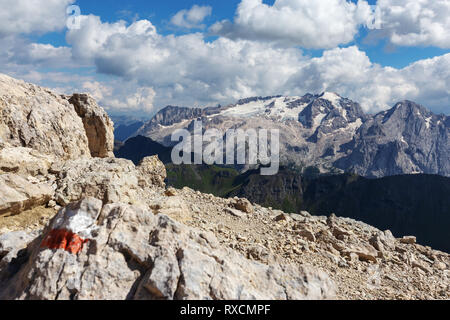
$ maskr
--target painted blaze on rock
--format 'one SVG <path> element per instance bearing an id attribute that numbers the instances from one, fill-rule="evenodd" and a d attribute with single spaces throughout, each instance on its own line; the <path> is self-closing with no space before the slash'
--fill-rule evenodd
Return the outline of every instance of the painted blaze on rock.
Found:
<path id="1" fill-rule="evenodd" d="M 43 241 L 40 248 L 57 249 L 62 249 L 69 252 L 73 254 L 77 254 L 83 249 L 83 245 L 89 241 L 88 239 L 84 239 L 70 231 L 63 229 L 58 230 L 53 230 L 49 232 L 49 233 Z"/>
<path id="2" fill-rule="evenodd" d="M 78 254 L 83 248 L 84 244 L 88 242 L 93 237 L 93 233 L 98 229 L 97 223 L 97 219 L 102 207 L 102 201 L 93 198 L 89 198 L 90 201 L 87 201 L 75 203 L 69 205 L 60 211 L 54 219 L 51 225 L 51 230 L 44 239 L 41 244 L 41 248 L 54 249 L 61 249 L 74 254 Z"/>

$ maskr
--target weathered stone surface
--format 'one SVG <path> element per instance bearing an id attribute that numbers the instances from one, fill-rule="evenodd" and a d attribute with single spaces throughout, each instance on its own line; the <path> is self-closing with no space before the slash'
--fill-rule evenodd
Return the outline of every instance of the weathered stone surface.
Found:
<path id="1" fill-rule="evenodd" d="M 66 227 L 71 224 L 57 222 L 77 219 L 81 215 L 79 226 L 89 240 L 81 251 L 76 256 L 64 250 L 51 250 L 41 246 L 38 240 L 31 246 L 29 259 L 10 280 L 6 285 L 0 286 L 0 298 L 5 299 L 220 299 L 321 299 L 334 297 L 334 285 L 326 274 L 302 266 L 273 264 L 271 266 L 248 260 L 232 250 L 223 248 L 211 233 L 195 231 L 161 214 L 156 215 L 143 209 L 121 204 L 110 204 L 101 208 L 101 202 L 94 199 L 86 199 L 60 212 L 46 232 L 45 236 L 54 228 Z"/>
<path id="2" fill-rule="evenodd" d="M 170 196 L 168 197 L 175 196 L 177 195 L 177 192 L 175 188 L 171 187 L 170 187 L 165 191 L 165 195 Z"/>
<path id="3" fill-rule="evenodd" d="M 0 73 L 0 141 L 7 143 L 12 147 L 28 147 L 47 154 L 66 159 L 90 156 L 88 142 L 82 121 L 68 101 L 47 89 L 43 88 L 14 79 Z"/>
<path id="4" fill-rule="evenodd" d="M 152 184 L 160 187 L 164 187 L 165 185 L 164 181 L 167 176 L 166 169 L 163 163 L 159 160 L 158 156 L 153 156 L 149 157 L 145 157 L 139 164 L 137 168 L 143 175 L 150 178 Z"/>
<path id="5" fill-rule="evenodd" d="M 10 275 L 9 272 L 8 267 L 14 267 L 9 265 L 14 259 L 19 260 L 23 258 L 23 254 L 22 250 L 26 248 L 33 240 L 39 236 L 39 231 L 28 232 L 22 231 L 14 231 L 16 232 L 11 232 L 0 235 L 0 283 L 6 279 Z"/>
<path id="6" fill-rule="evenodd" d="M 351 257 L 352 253 L 357 255 L 361 261 L 365 261 L 370 262 L 377 263 L 377 259 L 378 255 L 377 251 L 370 246 L 366 246 L 362 244 L 358 245 L 360 246 L 350 246 L 343 251 L 342 253 L 343 255 Z"/>
<path id="7" fill-rule="evenodd" d="M 310 230 L 307 229 L 303 229 L 298 231 L 298 235 L 312 242 L 315 242 L 316 240 L 314 233 Z"/>
<path id="8" fill-rule="evenodd" d="M 77 201 L 84 197 L 96 197 L 106 203 L 122 202 L 134 204 L 139 202 L 145 203 L 148 197 L 145 193 L 145 189 L 149 187 L 159 187 L 163 186 L 164 176 L 160 176 L 166 171 L 161 172 L 161 162 L 157 161 L 146 161 L 145 166 L 135 167 L 131 161 L 123 159 L 109 158 L 96 158 L 92 159 L 84 159 L 72 160 L 52 166 L 51 171 L 57 173 L 57 187 L 55 197 L 57 202 L 61 205 L 66 205 L 74 201 Z"/>
<path id="9" fill-rule="evenodd" d="M 284 221 L 288 220 L 288 215 L 283 213 L 282 213 L 278 215 L 274 218 L 275 223 L 276 222 Z"/>
<path id="10" fill-rule="evenodd" d="M 14 174 L 5 174 L 0 176 L 0 215 L 11 214 L 17 214 L 21 212 L 38 206 L 47 204 L 51 199 L 54 193 L 54 192 L 50 185 L 43 183 L 33 183 L 18 175 Z"/>
<path id="11" fill-rule="evenodd" d="M 102 108 L 98 106 L 95 100 L 89 94 L 74 94 L 68 100 L 74 107 L 77 114 L 82 120 L 88 141 L 90 152 L 93 157 L 99 157 L 103 158 L 108 157 L 114 157 L 113 153 L 114 145 L 114 126 L 110 118 Z"/>
<path id="12" fill-rule="evenodd" d="M 187 204 L 183 198 L 178 196 L 173 196 L 169 197 L 157 197 L 149 201 L 149 206 L 152 210 L 154 214 L 162 214 L 166 215 L 179 222 L 184 223 L 192 219 L 192 213 L 189 209 Z"/>
<path id="13" fill-rule="evenodd" d="M 225 211 L 226 212 L 233 216 L 240 218 L 245 218 L 246 216 L 246 214 L 242 211 L 235 209 L 230 208 L 226 208 Z"/>
<path id="14" fill-rule="evenodd" d="M 55 159 L 53 156 L 39 153 L 35 150 L 28 148 L 19 147 L 13 148 L 9 147 L 7 148 L 0 149 L 0 173 L 14 173 L 33 176 L 40 175 L 47 175 L 48 171 Z"/>
<path id="15" fill-rule="evenodd" d="M 379 232 L 375 234 L 369 239 L 369 243 L 377 250 L 383 253 L 386 249 L 391 250 L 395 248 L 395 238 L 389 230 L 387 230 L 383 232 Z"/>
<path id="16" fill-rule="evenodd" d="M 400 241 L 401 243 L 406 244 L 415 244 L 416 242 L 416 237 L 414 236 L 406 236 L 400 239 Z"/>
<path id="17" fill-rule="evenodd" d="M 253 213 L 254 210 L 252 204 L 246 199 L 236 199 L 233 204 L 234 208 L 247 213 Z"/>

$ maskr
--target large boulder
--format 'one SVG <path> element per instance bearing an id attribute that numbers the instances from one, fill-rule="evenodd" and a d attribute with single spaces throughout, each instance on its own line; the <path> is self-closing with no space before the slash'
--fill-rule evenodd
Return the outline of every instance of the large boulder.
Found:
<path id="1" fill-rule="evenodd" d="M 113 158 L 100 158 L 71 160 L 54 164 L 50 170 L 56 174 L 56 183 L 57 187 L 55 196 L 56 200 L 60 205 L 64 206 L 72 202 L 77 201 L 84 197 L 94 197 L 100 199 L 105 203 L 123 202 L 131 204 L 146 203 L 149 197 L 148 189 L 154 188 L 163 187 L 166 173 L 163 165 L 156 156 L 143 159 L 142 165 L 137 167 L 129 160 Z"/>
<path id="2" fill-rule="evenodd" d="M 90 152 L 88 142 L 82 121 L 70 103 L 65 99 L 47 89 L 11 78 L 5 75 L 0 74 L 0 140 L 14 147 L 28 147 L 44 153 L 51 154 L 64 159 L 77 158 L 84 156 L 90 156 Z"/>
<path id="3" fill-rule="evenodd" d="M 137 168 L 141 172 L 143 176 L 150 177 L 151 183 L 157 186 L 164 187 L 165 185 L 165 180 L 167 176 L 165 165 L 159 160 L 158 156 L 150 156 L 142 159 Z"/>
<path id="4" fill-rule="evenodd" d="M 96 101 L 88 94 L 75 94 L 69 98 L 69 102 L 73 105 L 78 115 L 82 119 L 89 145 L 90 152 L 92 157 L 99 157 L 103 158 L 108 157 L 114 157 L 113 151 L 114 147 L 114 124 L 103 109 L 97 105 Z"/>
<path id="5" fill-rule="evenodd" d="M 31 209 L 38 206 L 45 205 L 52 199 L 54 192 L 53 188 L 49 184 L 40 182 L 35 180 L 31 181 L 15 174 L 4 174 L 0 176 L 0 216 L 8 214 L 11 215 L 17 214 L 25 210 Z"/>
<path id="6" fill-rule="evenodd" d="M 78 94 L 71 96 L 62 96 L 44 88 L 0 74 L 0 148 L 11 147 L 24 147 L 31 148 L 45 154 L 49 154 L 64 159 L 76 159 L 82 157 L 108 157 L 112 156 L 114 140 L 113 131 L 113 123 L 102 108 L 88 95 Z"/>
<path id="7" fill-rule="evenodd" d="M 28 256 L 19 268 L 13 268 L 6 283 L 0 284 L 0 299 L 151 299 L 325 299 L 334 297 L 334 285 L 325 273 L 305 267 L 290 264 L 282 265 L 275 263 L 271 266 L 248 260 L 233 250 L 222 247 L 212 233 L 197 231 L 185 226 L 162 214 L 154 214 L 144 209 L 123 204 L 113 204 L 103 205 L 101 200 L 88 198 L 68 206 L 59 212 L 41 237 L 32 242 L 28 247 Z"/>

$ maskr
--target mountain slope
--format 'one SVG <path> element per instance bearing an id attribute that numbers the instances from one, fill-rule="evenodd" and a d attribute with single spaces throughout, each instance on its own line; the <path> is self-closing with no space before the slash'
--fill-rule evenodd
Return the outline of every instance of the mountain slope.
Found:
<path id="1" fill-rule="evenodd" d="M 318 216 L 327 216 L 332 213 L 364 222 L 383 230 L 389 229 L 398 237 L 415 234 L 419 242 L 450 253 L 450 243 L 448 237 L 450 226 L 450 178 L 433 175 L 412 175 L 394 176 L 377 179 L 368 179 L 353 175 L 336 175 L 324 176 L 312 179 L 305 178 L 294 171 L 283 169 L 276 176 L 262 176 L 256 171 L 249 171 L 241 175 L 218 168 L 193 166 L 169 166 L 167 168 L 168 178 L 167 183 L 178 188 L 185 186 L 201 191 L 225 197 L 242 197 L 259 204 L 289 212 L 299 213 L 304 210 Z M 201 172 L 196 179 L 192 172 Z"/>
<path id="2" fill-rule="evenodd" d="M 419 174 L 390 176 L 378 179 L 369 179 L 353 174 L 329 175 L 319 175 L 312 166 L 301 172 L 294 168 L 282 167 L 276 176 L 261 176 L 258 170 L 250 170 L 241 174 L 236 169 L 216 166 L 200 165 L 174 165 L 170 163 L 170 149 L 142 136 L 138 136 L 127 141 L 123 147 L 116 152 L 116 156 L 127 158 L 138 164 L 143 157 L 157 154 L 165 162 L 167 174 L 167 184 L 180 189 L 186 186 L 199 191 L 223 197 L 241 197 L 264 206 L 297 213 L 306 210 L 315 215 L 328 215 L 333 212 L 337 215 L 363 221 L 380 229 L 390 229 L 397 237 L 412 234 L 417 235 L 419 242 L 445 251 L 450 252 L 450 243 L 447 236 L 450 225 L 450 178 L 434 175 Z"/>
<path id="3" fill-rule="evenodd" d="M 449 118 L 442 115 L 435 115 L 423 107 L 410 101 L 404 101 L 397 104 L 390 110 L 376 114 L 363 124 L 356 134 L 353 141 L 346 148 L 352 151 L 350 155 L 336 161 L 335 165 L 340 168 L 345 168 L 366 176 L 372 177 L 410 173 L 433 173 L 448 176 L 450 171 L 450 133 Z"/>
<path id="4" fill-rule="evenodd" d="M 124 158 L 132 161 L 137 164 L 144 158 L 148 156 L 152 156 L 157 155 L 162 162 L 167 163 L 171 162 L 171 148 L 166 147 L 148 138 L 140 136 L 136 136 L 127 140 L 124 144 L 120 144 L 114 153 L 116 157 L 120 158 Z"/>
<path id="5" fill-rule="evenodd" d="M 431 246 L 450 253 L 450 243 L 448 235 L 450 228 L 450 178 L 434 175 L 421 175 L 406 175 L 386 177 L 379 179 L 367 179 L 360 177 L 343 176 L 331 177 L 322 177 L 309 182 L 304 191 L 304 206 L 311 212 L 317 215 L 328 215 L 331 211 L 338 215 L 360 220 L 384 230 L 389 229 L 397 236 L 412 234 L 416 235 L 419 243 Z"/>

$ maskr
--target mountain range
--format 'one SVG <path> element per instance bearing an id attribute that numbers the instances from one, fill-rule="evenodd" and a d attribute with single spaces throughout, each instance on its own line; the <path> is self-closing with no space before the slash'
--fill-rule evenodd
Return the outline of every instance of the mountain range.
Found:
<path id="1" fill-rule="evenodd" d="M 183 128 L 193 132 L 193 120 L 202 120 L 204 130 L 211 128 L 219 129 L 223 134 L 228 128 L 240 129 L 280 129 L 280 162 L 285 165 L 294 165 L 300 168 L 317 167 L 320 171 L 337 173 L 350 172 L 369 178 L 374 178 L 402 174 L 416 174 L 420 173 L 450 176 L 450 117 L 443 114 L 437 115 L 420 105 L 407 100 L 396 103 L 391 109 L 374 114 L 365 113 L 359 103 L 330 92 L 325 92 L 319 95 L 309 94 L 293 97 L 282 96 L 258 97 L 243 99 L 232 105 L 203 108 L 193 108 L 169 106 L 160 111 L 134 134 L 148 137 L 167 147 L 172 147 L 171 134 L 177 129 Z"/>

